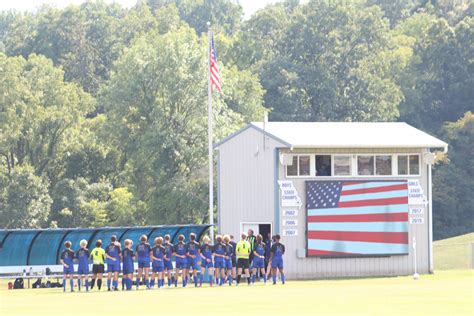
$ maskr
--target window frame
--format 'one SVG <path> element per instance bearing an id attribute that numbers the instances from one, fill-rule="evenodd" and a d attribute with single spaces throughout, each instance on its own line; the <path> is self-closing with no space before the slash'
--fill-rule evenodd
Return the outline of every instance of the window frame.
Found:
<path id="1" fill-rule="evenodd" d="M 422 173 L 422 162 L 420 153 L 386 153 L 383 152 L 379 153 L 293 153 L 295 154 L 289 153 L 292 157 L 297 156 L 297 175 L 287 176 L 287 165 L 284 166 L 284 176 L 288 179 L 316 179 L 361 178 L 413 178 L 420 177 Z M 316 176 L 316 155 L 331 156 L 331 176 Z M 335 157 L 340 156 L 350 157 L 351 163 L 351 175 L 335 175 L 334 169 Z M 358 175 L 358 156 L 373 156 L 374 175 Z M 377 175 L 376 164 L 376 156 L 391 156 L 391 175 Z M 299 156 L 310 156 L 310 174 L 303 176 L 299 175 Z M 398 156 L 407 156 L 408 166 L 408 174 L 404 175 L 398 174 Z M 419 174 L 410 174 L 410 156 L 418 156 L 418 160 L 419 164 L 418 168 Z"/>

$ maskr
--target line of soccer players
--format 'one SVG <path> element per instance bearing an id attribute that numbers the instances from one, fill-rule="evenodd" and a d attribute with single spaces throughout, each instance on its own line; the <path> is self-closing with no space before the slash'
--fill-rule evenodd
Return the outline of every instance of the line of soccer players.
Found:
<path id="1" fill-rule="evenodd" d="M 242 233 L 242 239 L 237 244 L 230 235 L 217 235 L 215 244 L 211 246 L 209 236 L 204 236 L 201 244 L 196 241 L 196 236 L 193 232 L 189 236 L 189 242 L 185 243 L 185 235 L 178 235 L 178 244 L 174 245 L 170 242 L 170 235 L 155 238 L 153 247 L 148 243 L 146 235 L 141 236 L 139 244 L 132 250 L 133 240 L 125 239 L 123 250 L 116 236 L 112 236 L 110 244 L 103 250 L 101 240 L 96 240 L 96 246 L 91 252 L 87 248 L 87 240 L 81 240 L 80 249 L 75 252 L 71 249 L 71 241 L 65 241 L 65 249 L 61 254 L 60 261 L 63 266 L 64 277 L 63 282 L 63 288 L 66 292 L 66 280 L 69 279 L 71 291 L 74 291 L 74 259 L 78 262 L 77 276 L 78 291 L 84 284 L 86 291 L 95 287 L 101 289 L 105 263 L 107 263 L 107 287 L 109 291 L 118 289 L 119 274 L 122 269 L 122 290 L 131 290 L 133 285 L 134 267 L 134 259 L 138 266 L 135 285 L 137 290 L 142 283 L 148 289 L 153 288 L 156 284 L 158 288 L 164 287 L 165 277 L 167 277 L 167 285 L 177 287 L 179 277 L 182 282 L 182 286 L 186 288 L 191 273 L 195 287 L 202 287 L 204 272 L 208 269 L 210 287 L 215 283 L 221 286 L 227 282 L 231 286 L 235 279 L 238 286 L 243 271 L 247 278 L 248 284 L 255 283 L 259 274 L 263 278 L 265 285 L 270 272 L 272 274 L 273 284 L 276 284 L 277 271 L 283 284 L 285 280 L 283 268 L 283 255 L 285 251 L 284 245 L 280 243 L 280 236 L 276 235 L 270 249 L 270 256 L 268 265 L 265 272 L 265 256 L 267 248 L 261 235 L 257 236 L 254 244 L 249 242 L 246 234 Z M 90 285 L 88 279 L 90 259 L 92 260 L 92 279 Z M 250 261 L 252 268 L 252 276 L 250 276 Z M 172 262 L 175 257 L 175 268 Z"/>

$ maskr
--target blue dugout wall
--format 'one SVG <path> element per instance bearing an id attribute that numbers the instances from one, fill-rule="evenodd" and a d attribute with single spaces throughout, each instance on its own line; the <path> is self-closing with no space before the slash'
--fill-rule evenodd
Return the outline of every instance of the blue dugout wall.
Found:
<path id="1" fill-rule="evenodd" d="M 185 235 L 187 240 L 190 233 L 195 233 L 199 240 L 211 225 L 173 225 L 171 226 L 122 227 L 111 227 L 88 229 L 49 229 L 27 230 L 0 230 L 0 266 L 20 266 L 43 265 L 54 265 L 59 264 L 59 257 L 61 252 L 64 248 L 64 242 L 68 240 L 72 242 L 72 249 L 75 251 L 80 248 L 79 243 L 82 239 L 88 240 L 89 249 L 95 248 L 95 240 L 102 239 L 104 247 L 108 244 L 112 235 L 116 235 L 121 243 L 126 239 L 130 239 L 137 244 L 141 235 L 147 235 L 149 240 L 153 241 L 155 237 L 162 236 L 169 234 L 174 244 L 177 240 L 177 237 L 181 234 Z"/>

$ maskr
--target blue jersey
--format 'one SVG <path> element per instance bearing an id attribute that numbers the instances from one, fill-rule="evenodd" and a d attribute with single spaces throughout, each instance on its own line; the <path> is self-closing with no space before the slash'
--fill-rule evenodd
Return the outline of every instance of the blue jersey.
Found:
<path id="1" fill-rule="evenodd" d="M 207 259 L 212 259 L 213 250 L 213 246 L 212 246 L 208 244 L 204 244 L 200 247 L 200 251 L 203 257 Z"/>
<path id="2" fill-rule="evenodd" d="M 106 249 L 105 251 L 107 255 L 116 259 L 115 261 L 108 258 L 107 259 L 107 263 L 119 263 L 120 256 L 121 250 L 120 246 L 118 246 L 113 243 L 111 243 Z"/>
<path id="3" fill-rule="evenodd" d="M 285 246 L 282 244 L 278 242 L 277 242 L 273 244 L 271 248 L 271 253 L 273 254 L 273 258 L 276 259 L 282 259 L 282 257 L 285 251 Z"/>
<path id="4" fill-rule="evenodd" d="M 123 265 L 125 266 L 129 266 L 133 267 L 133 261 L 134 253 L 132 249 L 126 248 L 122 251 Z"/>
<path id="5" fill-rule="evenodd" d="M 186 256 L 187 251 L 187 247 L 185 243 L 184 242 L 180 242 L 174 246 L 174 252 L 178 255 L 182 256 Z"/>
<path id="6" fill-rule="evenodd" d="M 230 243 L 228 244 L 231 244 L 233 248 L 234 251 L 233 252 L 232 259 L 235 260 L 236 258 L 236 249 L 237 243 L 233 240 L 232 240 L 228 242 Z"/>
<path id="7" fill-rule="evenodd" d="M 221 243 L 219 243 L 214 246 L 214 253 L 218 255 L 225 255 L 226 253 L 226 249 L 225 244 Z M 224 259 L 219 256 L 215 258 L 218 259 Z"/>
<path id="8" fill-rule="evenodd" d="M 256 243 L 254 250 L 259 256 L 265 256 L 266 248 L 265 243 L 261 242 L 262 243 Z"/>
<path id="9" fill-rule="evenodd" d="M 138 260 L 145 259 L 145 260 L 148 259 L 149 261 L 150 255 L 151 247 L 148 243 L 144 243 L 142 242 L 136 246 L 136 251 Z"/>
<path id="10" fill-rule="evenodd" d="M 197 259 L 199 248 L 200 246 L 198 242 L 194 241 L 190 241 L 187 245 L 187 252 L 189 256 L 196 256 Z"/>
<path id="11" fill-rule="evenodd" d="M 80 248 L 76 253 L 76 258 L 78 261 L 79 270 L 82 267 L 88 266 L 89 262 L 89 250 L 85 248 Z"/>
<path id="12" fill-rule="evenodd" d="M 161 245 L 155 245 L 152 249 L 152 253 L 155 258 L 163 260 L 163 259 L 165 252 L 165 247 L 164 247 Z"/>
<path id="13" fill-rule="evenodd" d="M 163 244 L 164 250 L 164 254 L 167 259 L 171 259 L 174 249 L 174 245 L 172 243 L 166 242 Z"/>
<path id="14" fill-rule="evenodd" d="M 61 253 L 61 257 L 60 257 L 66 265 L 70 266 L 73 265 L 74 253 L 75 252 L 70 249 L 66 249 Z"/>
<path id="15" fill-rule="evenodd" d="M 234 253 L 234 248 L 230 243 L 226 243 L 228 244 L 225 244 L 225 255 L 230 258 L 227 259 L 231 259 Z"/>

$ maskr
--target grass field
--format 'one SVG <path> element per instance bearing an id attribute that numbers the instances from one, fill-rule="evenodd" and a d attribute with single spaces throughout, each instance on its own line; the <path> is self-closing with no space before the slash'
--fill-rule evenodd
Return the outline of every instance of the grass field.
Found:
<path id="1" fill-rule="evenodd" d="M 467 269 L 471 268 L 473 252 L 471 244 L 474 243 L 474 233 L 471 233 L 462 235 L 442 240 L 435 241 L 433 247 L 434 260 L 435 270 L 458 269 Z"/>
<path id="2" fill-rule="evenodd" d="M 286 285 L 266 286 L 259 284 L 250 287 L 246 285 L 218 288 L 177 288 L 148 291 L 144 290 L 128 292 L 88 292 L 63 293 L 62 289 L 6 290 L 3 285 L 0 291 L 0 315 L 69 315 L 146 315 L 153 314 L 180 315 L 186 314 L 195 315 L 266 315 L 270 313 L 274 315 L 325 315 L 329 314 L 354 315 L 474 315 L 474 270 L 453 270 L 440 272 L 433 275 L 424 275 L 416 281 L 409 277 L 378 278 L 343 280 L 299 281 L 289 281 Z"/>

